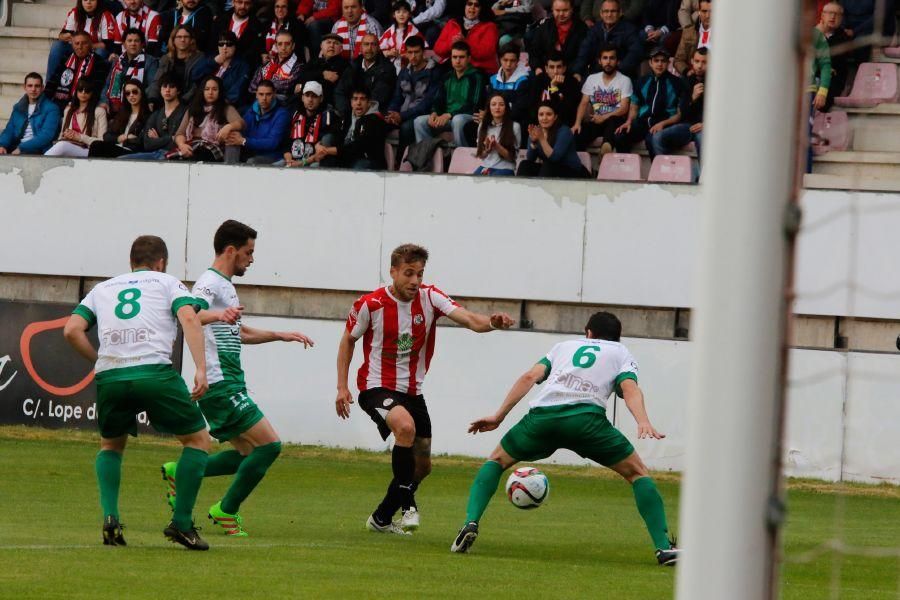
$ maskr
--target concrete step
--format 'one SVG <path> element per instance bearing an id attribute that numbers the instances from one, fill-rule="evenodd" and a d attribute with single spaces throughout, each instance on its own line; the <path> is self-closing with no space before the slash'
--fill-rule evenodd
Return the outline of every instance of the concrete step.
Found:
<path id="1" fill-rule="evenodd" d="M 831 152 L 814 158 L 813 173 L 817 174 L 842 176 L 856 180 L 854 184 L 856 188 L 863 185 L 869 180 L 888 181 L 900 181 L 900 153 L 894 152 L 865 152 L 850 151 L 846 152 Z"/>
<path id="2" fill-rule="evenodd" d="M 0 56 L 3 56 L 2 65 L 6 68 L 7 58 L 23 51 L 34 51 L 43 53 L 46 58 L 55 34 L 51 38 L 48 29 L 22 28 L 12 27 L 0 27 Z"/>
<path id="3" fill-rule="evenodd" d="M 22 95 L 16 96 L 5 96 L 0 96 L 0 118 L 2 118 L 3 124 L 3 128 L 11 113 L 12 109 L 16 102 L 18 102 Z M 0 131 L 2 131 L 1 127 Z"/>
<path id="4" fill-rule="evenodd" d="M 848 115 L 853 133 L 852 147 L 853 151 L 872 152 L 900 152 L 900 141 L 894 133 L 900 129 L 900 104 L 894 103 L 889 103 L 870 108 L 858 108 L 836 109 L 845 111 Z"/>
<path id="5" fill-rule="evenodd" d="M 900 176 L 896 179 L 870 179 L 860 180 L 859 178 L 840 175 L 813 173 L 804 175 L 803 187 L 807 189 L 841 190 L 860 191 L 877 191 L 896 192 L 900 191 Z"/>
<path id="6" fill-rule="evenodd" d="M 17 72 L 25 73 L 33 71 L 43 74 L 47 66 L 48 48 L 40 49 L 30 49 L 21 48 L 17 49 L 0 49 L 0 67 L 5 72 Z"/>
<path id="7" fill-rule="evenodd" d="M 35 0 L 35 4 L 46 5 L 62 6 L 66 8 L 66 12 L 74 6 L 74 2 L 70 0 Z"/>
<path id="8" fill-rule="evenodd" d="M 64 23 L 69 8 L 61 5 L 45 4 L 34 4 L 14 3 L 12 6 L 12 25 L 16 27 L 30 27 L 52 29 L 58 32 Z"/>

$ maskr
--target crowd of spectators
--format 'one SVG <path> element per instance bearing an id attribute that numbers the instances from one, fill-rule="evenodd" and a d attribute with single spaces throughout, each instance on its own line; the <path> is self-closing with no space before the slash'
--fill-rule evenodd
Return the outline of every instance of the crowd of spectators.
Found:
<path id="1" fill-rule="evenodd" d="M 263 164 L 299 168 L 320 166 L 359 169 L 386 169 L 385 142 L 397 130 L 398 158 L 407 151 L 411 165 L 424 165 L 439 145 L 474 148 L 478 174 L 589 178 L 578 151 L 629 152 L 642 142 L 650 156 L 673 153 L 691 143 L 702 152 L 704 78 L 713 49 L 712 0 L 422 0 L 242 0 L 156 0 L 76 0 L 48 54 L 45 79 L 36 71 L 25 77 L 23 98 L 18 102 L 0 139 L 0 153 Z M 812 80 L 814 109 L 827 111 L 846 84 L 852 63 L 867 60 L 860 50 L 832 57 L 829 49 L 873 31 L 874 0 L 819 2 L 821 16 L 813 37 L 817 48 Z"/>

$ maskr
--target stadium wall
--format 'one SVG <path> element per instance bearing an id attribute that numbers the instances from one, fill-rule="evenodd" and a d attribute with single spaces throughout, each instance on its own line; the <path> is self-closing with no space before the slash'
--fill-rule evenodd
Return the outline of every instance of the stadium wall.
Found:
<path id="1" fill-rule="evenodd" d="M 4 157 L 0 162 L 0 273 L 90 277 L 111 276 L 123 271 L 126 247 L 137 234 L 153 232 L 169 241 L 172 274 L 191 281 L 209 265 L 211 233 L 225 217 L 253 223 L 261 231 L 257 262 L 242 282 L 254 285 L 329 290 L 370 290 L 387 280 L 387 255 L 396 244 L 415 239 L 433 250 L 428 275 L 454 296 L 645 307 L 690 307 L 699 194 L 697 187 L 524 180 L 493 180 L 445 176 L 290 171 L 198 165 Z M 786 448 L 788 473 L 819 478 L 900 482 L 900 453 L 889 428 L 900 416 L 896 355 L 799 350 L 792 353 L 790 418 Z M 900 225 L 900 197 L 888 194 L 807 191 L 803 198 L 805 217 L 799 250 L 796 313 L 895 320 L 900 242 L 892 234 Z M 341 424 L 333 414 L 333 359 L 341 324 L 335 321 L 265 318 L 258 324 L 301 328 L 321 343 L 314 351 L 274 346 L 248 349 L 247 362 L 254 393 L 289 441 L 379 448 L 383 445 L 362 413 Z M 467 420 L 493 409 L 514 377 L 562 335 L 519 331 L 482 337 L 445 327 L 428 388 L 436 424 L 435 451 L 480 455 L 490 450 L 498 436 L 466 436 Z M 629 341 L 642 366 L 653 421 L 670 436 L 663 442 L 637 444 L 654 468 L 680 469 L 686 435 L 683 411 L 690 360 L 689 342 L 634 338 Z M 618 405 L 614 418 L 623 431 L 633 434 L 633 423 Z M 723 290 L 723 302 L 732 294 L 754 290 Z M 557 459 L 578 462 L 571 454 Z"/>

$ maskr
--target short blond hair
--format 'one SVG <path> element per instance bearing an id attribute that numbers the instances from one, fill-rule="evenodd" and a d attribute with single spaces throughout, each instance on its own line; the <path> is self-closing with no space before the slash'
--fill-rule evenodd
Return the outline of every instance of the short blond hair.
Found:
<path id="1" fill-rule="evenodd" d="M 421 246 L 409 243 L 399 246 L 392 251 L 391 256 L 391 267 L 396 267 L 404 263 L 410 264 L 417 262 L 427 263 L 429 256 L 428 250 Z"/>

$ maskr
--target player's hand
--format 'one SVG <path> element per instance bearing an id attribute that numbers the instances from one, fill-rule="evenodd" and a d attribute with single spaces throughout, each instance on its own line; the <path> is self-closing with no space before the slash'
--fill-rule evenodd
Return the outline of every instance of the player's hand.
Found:
<path id="1" fill-rule="evenodd" d="M 515 324 L 515 320 L 505 313 L 495 313 L 490 316 L 490 324 L 495 329 L 507 330 Z"/>
<path id="2" fill-rule="evenodd" d="M 497 429 L 504 419 L 495 415 L 490 416 L 481 418 L 471 423 L 468 428 L 468 433 L 474 434 L 491 431 Z"/>
<path id="3" fill-rule="evenodd" d="M 305 349 L 309 347 L 313 347 L 315 344 L 313 340 L 300 332 L 280 332 L 280 341 L 289 342 L 298 342 L 303 344 Z"/>
<path id="4" fill-rule="evenodd" d="M 658 432 L 648 421 L 643 423 L 638 423 L 638 438 L 641 439 L 651 438 L 654 439 L 662 439 L 666 437 L 665 434 Z"/>
<path id="5" fill-rule="evenodd" d="M 228 324 L 233 325 L 237 323 L 241 316 L 244 306 L 238 306 L 236 307 L 228 307 L 221 311 L 220 317 L 220 321 Z"/>
<path id="6" fill-rule="evenodd" d="M 354 403 L 352 396 L 348 389 L 338 390 L 336 402 L 336 411 L 339 417 L 343 419 L 348 419 L 350 416 L 350 405 Z"/>
<path id="7" fill-rule="evenodd" d="M 191 398 L 196 401 L 202 397 L 208 390 L 209 386 L 207 380 L 205 369 L 202 371 L 196 371 L 194 378 L 194 387 L 191 393 Z"/>

